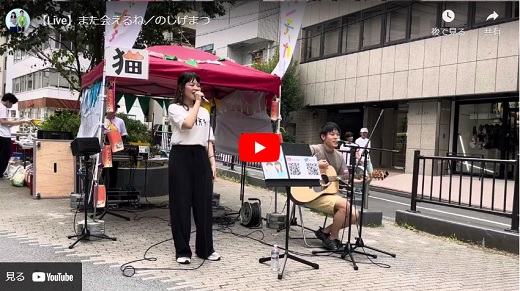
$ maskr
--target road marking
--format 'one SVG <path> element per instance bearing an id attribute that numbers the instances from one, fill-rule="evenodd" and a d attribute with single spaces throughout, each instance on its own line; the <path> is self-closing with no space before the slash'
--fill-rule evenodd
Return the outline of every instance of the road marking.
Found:
<path id="1" fill-rule="evenodd" d="M 459 214 L 453 213 L 448 212 L 430 208 L 417 206 L 417 208 L 445 214 L 456 216 L 464 218 L 471 219 L 479 221 L 491 223 L 503 226 L 511 226 L 508 224 L 506 224 L 489 220 L 477 218 Z M 411 206 L 410 205 L 409 203 L 404 203 L 387 199 L 383 198 L 370 196 L 370 198 L 381 200 L 398 204 L 407 206 Z"/>

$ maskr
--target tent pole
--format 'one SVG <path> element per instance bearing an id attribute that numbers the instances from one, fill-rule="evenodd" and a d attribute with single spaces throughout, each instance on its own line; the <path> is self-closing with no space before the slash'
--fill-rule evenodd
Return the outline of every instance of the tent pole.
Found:
<path id="1" fill-rule="evenodd" d="M 100 107 L 100 113 L 99 128 L 97 136 L 100 143 L 101 148 L 103 148 L 103 142 L 104 124 L 105 112 L 106 92 L 105 88 L 106 78 L 106 60 L 103 67 L 103 74 L 99 97 L 99 102 L 101 102 Z M 101 153 L 97 153 L 95 159 L 95 163 L 92 169 L 93 169 L 92 189 L 93 189 L 95 183 L 99 184 L 98 181 L 99 177 L 98 176 L 99 172 L 100 162 Z M 97 208 L 96 203 L 93 203 L 94 208 L 94 212 L 92 217 L 95 222 Z M 93 193 L 92 191 L 89 193 Z"/>
<path id="2" fill-rule="evenodd" d="M 277 97 L 279 103 L 278 106 L 278 116 L 277 121 L 276 132 L 279 136 L 281 133 L 280 129 L 281 121 L 281 86 L 280 84 L 279 90 L 278 99 Z M 277 195 L 278 197 L 277 187 L 275 187 L 274 204 L 274 213 L 277 213 Z"/>

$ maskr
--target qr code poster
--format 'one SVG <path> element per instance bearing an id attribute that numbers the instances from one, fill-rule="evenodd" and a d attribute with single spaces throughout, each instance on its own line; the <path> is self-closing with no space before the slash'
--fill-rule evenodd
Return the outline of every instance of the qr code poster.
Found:
<path id="1" fill-rule="evenodd" d="M 316 157 L 296 156 L 286 156 L 287 165 L 288 169 L 289 177 L 292 179 L 321 179 L 321 177 Z"/>
<path id="2" fill-rule="evenodd" d="M 280 155 L 278 160 L 274 162 L 266 162 L 262 163 L 261 162 L 264 175 L 264 179 L 289 179 L 288 173 L 286 167 L 283 152 L 281 147 L 280 149 Z"/>

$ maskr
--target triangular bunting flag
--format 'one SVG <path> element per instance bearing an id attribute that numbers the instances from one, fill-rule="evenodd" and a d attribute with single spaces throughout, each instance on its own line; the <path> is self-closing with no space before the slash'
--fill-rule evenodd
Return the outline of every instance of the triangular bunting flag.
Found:
<path id="1" fill-rule="evenodd" d="M 137 98 L 137 96 L 133 94 L 125 94 L 124 96 L 127 113 L 130 111 L 133 106 L 134 103 Z"/>
<path id="2" fill-rule="evenodd" d="M 142 110 L 143 114 L 146 116 L 148 115 L 148 111 L 149 107 L 150 99 L 149 97 L 138 97 L 138 100 Z"/>

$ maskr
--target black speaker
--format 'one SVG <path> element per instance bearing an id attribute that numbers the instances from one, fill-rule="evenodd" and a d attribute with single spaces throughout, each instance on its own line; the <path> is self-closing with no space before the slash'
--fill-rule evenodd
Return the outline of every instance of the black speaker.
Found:
<path id="1" fill-rule="evenodd" d="M 86 137 L 84 138 L 78 138 L 74 139 L 71 143 L 71 148 L 73 156 L 83 156 L 96 154 L 100 152 L 101 152 L 101 148 L 98 137 Z"/>

